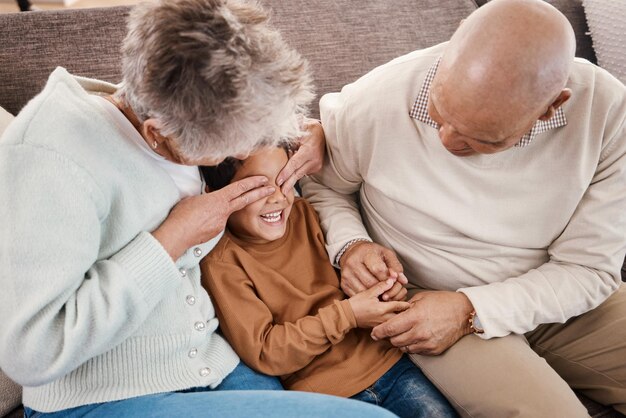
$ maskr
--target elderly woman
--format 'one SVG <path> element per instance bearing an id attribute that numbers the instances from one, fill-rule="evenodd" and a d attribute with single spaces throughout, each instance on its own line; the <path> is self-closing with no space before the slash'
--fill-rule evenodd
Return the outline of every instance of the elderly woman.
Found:
<path id="1" fill-rule="evenodd" d="M 123 50 L 123 82 L 120 88 L 103 82 L 73 76 L 61 67 L 53 72 L 42 92 L 25 107 L 4 135 L 0 147 L 0 289 L 0 367 L 24 388 L 23 399 L 27 416 L 161 416 L 165 417 L 226 416 L 385 416 L 385 411 L 356 402 L 311 394 L 261 391 L 235 392 L 226 389 L 279 389 L 273 378 L 257 375 L 242 365 L 228 343 L 216 331 L 218 324 L 211 300 L 201 286 L 198 263 L 219 238 L 228 214 L 274 192 L 264 177 L 247 178 L 219 191 L 205 193 L 197 164 L 212 165 L 229 156 L 243 157 L 259 148 L 302 135 L 300 116 L 312 98 L 310 78 L 305 61 L 285 44 L 279 34 L 268 26 L 263 9 L 239 0 L 171 0 L 140 5 L 133 10 Z M 290 187 L 299 174 L 319 164 L 323 140 L 320 128 L 315 127 L 283 174 L 284 187 Z"/>

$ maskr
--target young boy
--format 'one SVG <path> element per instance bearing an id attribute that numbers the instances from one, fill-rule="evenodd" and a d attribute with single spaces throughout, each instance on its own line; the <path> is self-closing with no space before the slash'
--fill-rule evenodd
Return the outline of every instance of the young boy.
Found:
<path id="1" fill-rule="evenodd" d="M 372 341 L 368 329 L 409 306 L 407 302 L 396 301 L 382 302 L 378 297 L 393 285 L 394 279 L 390 279 L 348 299 L 340 289 L 337 273 L 329 262 L 317 214 L 304 199 L 294 197 L 293 191 L 284 196 L 277 186 L 274 194 L 232 214 L 227 223 L 227 231 L 215 248 L 202 262 L 202 283 L 212 296 L 223 333 L 244 362 L 254 369 L 266 374 L 280 376 L 286 389 L 318 392 L 361 400 L 379 405 L 402 417 L 451 417 L 456 415 L 449 403 L 414 364 L 400 351 L 386 341 Z M 203 167 L 203 174 L 210 190 L 220 189 L 232 181 L 255 175 L 265 175 L 273 185 L 280 170 L 286 164 L 288 156 L 283 148 L 275 148 L 262 151 L 242 161 L 230 159 L 216 167 Z"/>

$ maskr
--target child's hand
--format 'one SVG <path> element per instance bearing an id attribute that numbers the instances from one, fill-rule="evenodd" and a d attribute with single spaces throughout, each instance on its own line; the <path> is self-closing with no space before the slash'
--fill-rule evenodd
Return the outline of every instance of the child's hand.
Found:
<path id="1" fill-rule="evenodd" d="M 406 277 L 403 273 L 396 273 L 393 269 L 389 268 L 389 278 L 396 280 L 391 288 L 384 293 L 380 299 L 384 301 L 405 301 L 408 292 L 404 285 L 408 283 L 408 279 Z"/>
<path id="2" fill-rule="evenodd" d="M 378 283 L 369 289 L 348 298 L 357 322 L 357 326 L 361 328 L 372 328 L 384 322 L 392 317 L 396 314 L 409 308 L 410 304 L 408 302 L 394 301 L 381 302 L 378 297 L 388 290 L 391 289 L 396 281 L 395 279 L 389 279 Z"/>

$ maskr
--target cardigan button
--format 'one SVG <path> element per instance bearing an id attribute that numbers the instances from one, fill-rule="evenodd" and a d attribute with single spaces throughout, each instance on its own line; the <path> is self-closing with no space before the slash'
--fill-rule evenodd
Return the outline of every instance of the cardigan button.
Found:
<path id="1" fill-rule="evenodd" d="M 200 369 L 200 376 L 205 377 L 209 376 L 210 372 L 211 374 L 211 369 L 207 367 Z"/>
<path id="2" fill-rule="evenodd" d="M 195 358 L 198 352 L 199 351 L 195 348 L 191 349 L 188 353 L 189 358 Z"/>
<path id="3" fill-rule="evenodd" d="M 198 257 L 200 257 L 202 254 L 202 249 L 200 247 L 196 247 L 193 251 L 195 256 Z"/>
<path id="4" fill-rule="evenodd" d="M 206 326 L 204 322 L 199 321 L 194 324 L 194 328 L 198 331 L 204 331 Z"/>
<path id="5" fill-rule="evenodd" d="M 180 268 L 179 271 L 182 277 L 186 277 L 187 276 L 187 272 L 184 268 Z"/>
<path id="6" fill-rule="evenodd" d="M 194 305 L 196 301 L 196 298 L 192 295 L 188 295 L 186 298 L 186 302 L 190 305 Z"/>

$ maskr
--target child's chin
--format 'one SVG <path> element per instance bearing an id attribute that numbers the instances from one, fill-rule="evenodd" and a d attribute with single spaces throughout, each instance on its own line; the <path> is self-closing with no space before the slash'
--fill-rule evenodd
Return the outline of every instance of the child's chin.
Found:
<path id="1" fill-rule="evenodd" d="M 262 238 L 267 241 L 274 241 L 282 238 L 286 232 L 285 228 L 275 228 L 275 230 L 266 232 L 262 234 Z"/>

